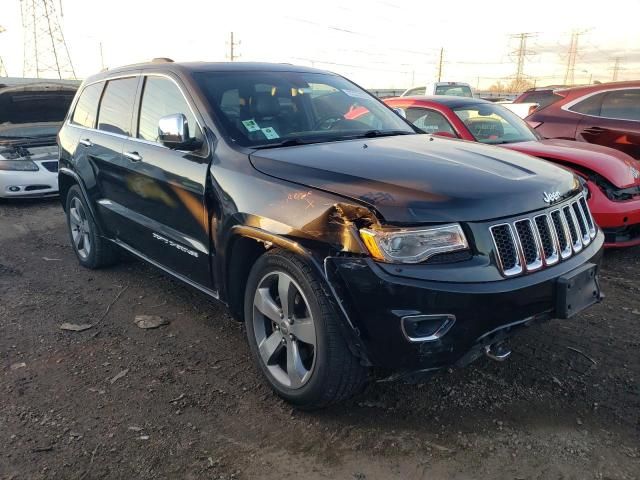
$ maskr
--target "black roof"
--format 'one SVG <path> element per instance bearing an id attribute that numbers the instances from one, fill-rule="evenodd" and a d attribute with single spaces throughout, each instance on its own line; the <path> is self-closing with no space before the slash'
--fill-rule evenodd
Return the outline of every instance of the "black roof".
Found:
<path id="1" fill-rule="evenodd" d="M 451 108 L 456 108 L 464 106 L 480 104 L 489 104 L 493 103 L 479 98 L 474 98 L 458 96 L 440 95 L 431 95 L 429 96 L 415 96 L 401 97 L 404 98 L 411 98 L 424 100 L 431 101 L 442 104 Z"/>
<path id="2" fill-rule="evenodd" d="M 168 71 L 178 73 L 199 72 L 251 71 L 289 72 L 312 73 L 322 73 L 329 74 L 330 72 L 314 68 L 296 65 L 281 63 L 247 62 L 183 62 L 161 61 L 150 62 L 128 65 L 103 71 L 88 78 L 87 80 L 94 81 L 109 77 L 119 73 L 124 73 L 139 70 Z"/>

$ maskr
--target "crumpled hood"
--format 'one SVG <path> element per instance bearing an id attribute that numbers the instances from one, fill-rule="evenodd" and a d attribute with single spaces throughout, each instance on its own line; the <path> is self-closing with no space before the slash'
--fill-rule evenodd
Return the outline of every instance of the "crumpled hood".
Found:
<path id="1" fill-rule="evenodd" d="M 501 145 L 502 147 L 535 156 L 559 162 L 569 168 L 573 166 L 578 170 L 587 170 L 597 173 L 619 188 L 626 188 L 640 185 L 640 174 L 636 174 L 638 178 L 634 177 L 633 168 L 640 173 L 640 162 L 625 153 L 615 149 L 603 146 L 568 140 L 556 139 L 550 139 L 539 141 L 523 142 Z"/>
<path id="2" fill-rule="evenodd" d="M 316 144 L 254 151 L 250 156 L 254 167 L 265 174 L 354 199 L 373 207 L 390 223 L 405 224 L 429 222 L 480 221 L 516 215 L 548 207 L 543 198 L 545 193 L 559 192 L 561 196 L 570 195 L 580 188 L 580 183 L 573 174 L 550 163 L 501 148 L 469 142 L 439 138 L 425 135 L 407 135 Z"/>

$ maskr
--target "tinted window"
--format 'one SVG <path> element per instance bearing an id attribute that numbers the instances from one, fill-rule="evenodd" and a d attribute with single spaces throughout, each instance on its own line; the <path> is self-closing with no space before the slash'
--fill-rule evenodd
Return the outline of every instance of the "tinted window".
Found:
<path id="1" fill-rule="evenodd" d="M 138 77 L 136 77 L 108 81 L 100 105 L 98 121 L 98 129 L 114 133 L 125 135 L 130 135 L 131 116 L 138 82 Z"/>
<path id="2" fill-rule="evenodd" d="M 426 88 L 424 87 L 420 87 L 418 88 L 414 88 L 408 91 L 405 95 L 406 96 L 418 96 L 425 95 L 426 91 Z"/>
<path id="3" fill-rule="evenodd" d="M 87 86 L 82 92 L 76 105 L 72 119 L 73 123 L 89 128 L 94 128 L 95 126 L 96 116 L 100 97 L 104 84 L 101 82 Z"/>
<path id="4" fill-rule="evenodd" d="M 535 103 L 539 104 L 538 109 L 541 109 L 558 101 L 564 98 L 560 95 L 554 94 L 552 90 L 545 90 L 541 91 L 535 91 L 524 94 L 513 103 Z"/>
<path id="5" fill-rule="evenodd" d="M 293 139 L 309 143 L 342 140 L 370 135 L 394 135 L 415 133 L 407 123 L 373 96 L 338 75 L 318 73 L 253 71 L 235 72 L 197 72 L 194 76 L 223 129 L 232 141 L 244 146 L 266 147 Z"/>
<path id="6" fill-rule="evenodd" d="M 199 128 L 195 119 L 183 95 L 180 90 L 171 80 L 161 77 L 150 76 L 146 78 L 141 104 L 138 133 L 137 137 L 150 141 L 157 141 L 158 133 L 158 125 L 160 118 L 168 115 L 177 114 L 183 114 L 187 119 L 189 130 L 189 136 L 192 138 L 201 138 Z"/>
<path id="7" fill-rule="evenodd" d="M 452 96 L 473 97 L 472 92 L 469 86 L 461 85 L 440 85 L 435 88 L 435 95 L 448 95 Z"/>
<path id="8" fill-rule="evenodd" d="M 600 116 L 609 118 L 631 120 L 640 120 L 640 89 L 635 90 L 622 90 L 607 92 L 603 99 Z"/>
<path id="9" fill-rule="evenodd" d="M 477 141 L 488 144 L 497 144 L 514 143 L 528 141 L 534 141 L 539 139 L 537 135 L 528 125 L 525 121 L 503 106 L 487 103 L 465 106 L 454 108 L 454 113 L 461 119 L 467 128 Z"/>
<path id="10" fill-rule="evenodd" d="M 414 125 L 427 133 L 444 132 L 455 134 L 454 130 L 446 118 L 440 113 L 436 111 L 423 108 L 411 107 L 406 109 L 407 120 L 414 124 Z"/>
<path id="11" fill-rule="evenodd" d="M 590 115 L 599 115 L 603 99 L 604 93 L 600 93 L 589 97 L 578 103 L 569 108 L 569 110 L 579 113 Z"/>

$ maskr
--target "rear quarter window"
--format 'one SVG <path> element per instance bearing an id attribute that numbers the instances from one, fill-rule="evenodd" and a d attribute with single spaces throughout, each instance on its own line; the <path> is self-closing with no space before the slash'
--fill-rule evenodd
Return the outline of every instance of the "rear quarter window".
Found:
<path id="1" fill-rule="evenodd" d="M 99 100 L 104 84 L 101 82 L 95 84 L 89 85 L 83 90 L 76 105 L 72 118 L 71 123 L 89 128 L 94 128 L 95 126 Z"/>
<path id="2" fill-rule="evenodd" d="M 604 93 L 598 93 L 600 94 L 593 95 L 583 100 L 568 108 L 568 110 L 578 113 L 588 115 L 599 116 L 602 104 Z"/>

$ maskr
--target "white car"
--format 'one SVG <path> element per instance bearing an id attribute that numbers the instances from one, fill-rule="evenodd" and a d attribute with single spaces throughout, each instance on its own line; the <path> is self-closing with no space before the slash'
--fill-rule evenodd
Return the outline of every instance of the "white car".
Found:
<path id="1" fill-rule="evenodd" d="M 473 95 L 471 87 L 468 83 L 460 82 L 434 82 L 426 85 L 409 88 L 401 95 L 402 97 L 409 96 L 418 96 L 445 95 L 467 97 L 472 98 Z"/>
<path id="2" fill-rule="evenodd" d="M 36 83 L 12 87 L 0 87 L 0 198 L 55 196 L 58 192 L 58 148 L 56 142 L 56 136 L 75 93 L 77 87 L 50 83 Z"/>

